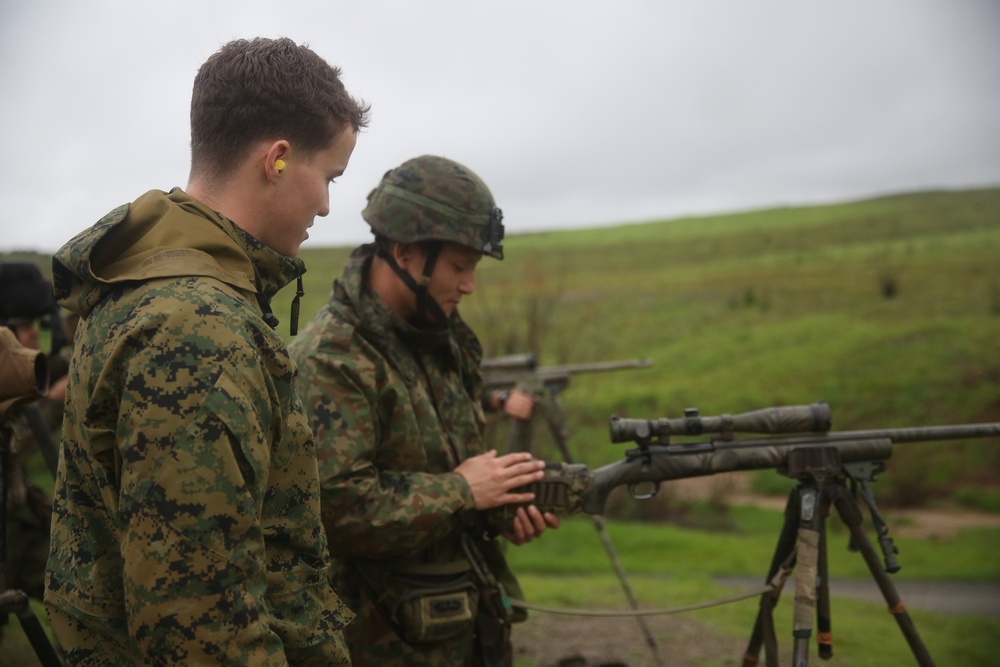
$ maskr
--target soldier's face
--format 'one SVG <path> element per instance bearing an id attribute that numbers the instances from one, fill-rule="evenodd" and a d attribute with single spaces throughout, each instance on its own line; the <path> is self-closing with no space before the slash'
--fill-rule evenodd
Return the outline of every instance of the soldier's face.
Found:
<path id="1" fill-rule="evenodd" d="M 25 323 L 16 324 L 12 327 L 16 337 L 22 346 L 26 348 L 35 350 L 39 349 L 39 333 L 34 321 Z"/>
<path id="2" fill-rule="evenodd" d="M 271 221 L 258 239 L 284 256 L 296 256 L 302 242 L 309 237 L 308 230 L 314 223 L 316 216 L 325 217 L 329 212 L 329 189 L 334 180 L 345 172 L 356 144 L 356 134 L 350 130 L 341 132 L 327 148 L 307 157 L 291 149 L 284 159 L 285 166 L 279 177 L 280 194 L 273 203 L 273 210 L 268 213 Z"/>
<path id="3" fill-rule="evenodd" d="M 431 276 L 428 292 L 440 305 L 446 316 L 450 316 L 455 311 L 463 297 L 472 294 L 475 288 L 474 275 L 482 254 L 462 245 L 448 242 L 443 245 Z"/>

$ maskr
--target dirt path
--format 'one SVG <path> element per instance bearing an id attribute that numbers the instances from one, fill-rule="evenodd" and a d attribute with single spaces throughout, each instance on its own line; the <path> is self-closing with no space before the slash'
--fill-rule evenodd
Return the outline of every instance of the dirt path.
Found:
<path id="1" fill-rule="evenodd" d="M 637 620 L 630 618 L 581 618 L 533 613 L 525 624 L 514 627 L 515 657 L 522 659 L 520 664 L 543 667 L 651 666 L 656 664 Z M 673 667 L 697 667 L 710 661 L 735 667 L 746 648 L 747 638 L 725 638 L 697 620 L 696 615 L 682 615 L 646 617 L 646 625 L 655 639 L 661 664 Z M 993 585 L 896 581 L 897 590 L 908 608 L 931 610 L 947 614 L 978 614 L 1000 618 L 1000 585 Z M 884 601 L 875 583 L 871 580 L 831 581 L 831 596 L 856 598 L 878 603 Z M 758 580 L 732 578 L 717 580 L 738 590 L 750 589 L 760 584 Z M 838 665 L 850 665 L 848 656 L 838 656 Z M 779 641 L 779 647 L 788 642 L 784 635 Z M 893 624 L 887 624 L 887 632 L 895 632 Z M 794 581 L 789 581 L 787 586 L 794 587 Z"/>
<path id="2" fill-rule="evenodd" d="M 580 618 L 535 614 L 525 623 L 515 627 L 513 640 L 515 649 L 515 665 L 537 665 L 541 667 L 613 667 L 624 666 L 637 667 L 655 664 L 638 623 L 632 619 Z M 746 639 L 719 639 L 702 624 L 683 616 L 648 617 L 646 625 L 657 640 L 657 652 L 663 664 L 672 667 L 697 667 L 711 660 L 732 657 L 732 665 L 737 665 L 736 658 L 745 651 Z"/>

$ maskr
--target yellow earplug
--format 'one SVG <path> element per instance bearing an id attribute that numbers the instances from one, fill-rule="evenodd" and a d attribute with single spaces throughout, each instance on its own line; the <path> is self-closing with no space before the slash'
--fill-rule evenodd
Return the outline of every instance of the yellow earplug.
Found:
<path id="1" fill-rule="evenodd" d="M 282 171 L 285 167 L 285 164 L 283 160 L 279 159 L 274 162 L 274 166 L 278 172 Z"/>

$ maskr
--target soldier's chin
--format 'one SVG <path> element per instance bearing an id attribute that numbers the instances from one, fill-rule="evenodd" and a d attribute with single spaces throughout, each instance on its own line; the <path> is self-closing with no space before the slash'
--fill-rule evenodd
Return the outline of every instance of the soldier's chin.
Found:
<path id="1" fill-rule="evenodd" d="M 300 250 L 302 245 L 309 237 L 308 232 L 305 232 L 302 238 L 297 242 L 296 242 L 286 249 L 286 253 L 285 256 L 292 257 L 296 257 Z"/>

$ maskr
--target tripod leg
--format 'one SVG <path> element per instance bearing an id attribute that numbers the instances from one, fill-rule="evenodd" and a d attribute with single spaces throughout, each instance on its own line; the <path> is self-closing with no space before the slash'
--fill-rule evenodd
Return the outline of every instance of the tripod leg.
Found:
<path id="1" fill-rule="evenodd" d="M 795 605 L 793 615 L 793 667 L 805 667 L 808 663 L 809 642 L 811 638 L 816 607 L 816 587 L 820 534 L 813 526 L 805 526 L 800 528 L 798 536 L 797 561 L 798 571 L 796 579 Z M 812 489 L 807 493 L 815 493 Z"/>
<path id="2" fill-rule="evenodd" d="M 818 560 L 816 602 L 817 615 L 816 619 L 818 652 L 821 660 L 828 660 L 833 657 L 832 632 L 832 620 L 830 604 L 827 545 L 826 519 L 829 513 L 830 503 L 829 494 L 823 494 L 820 516 L 820 538 Z"/>
<path id="3" fill-rule="evenodd" d="M 533 452 L 533 425 L 530 418 L 526 420 L 516 419 L 511 419 L 511 430 L 508 442 L 508 453 L 517 452 Z"/>
<path id="4" fill-rule="evenodd" d="M 881 566 L 875 549 L 862 528 L 862 515 L 854 500 L 843 487 L 838 487 L 835 504 L 839 514 L 851 532 L 852 542 L 862 555 L 871 574 L 881 591 L 891 613 L 896 620 L 920 667 L 934 667 L 933 662 L 902 602 L 893 583 Z"/>
<path id="5" fill-rule="evenodd" d="M 635 611 L 639 610 L 639 606 L 610 537 L 605 530 L 605 520 L 603 516 L 590 515 L 590 519 L 597 531 L 631 609 Z M 662 666 L 664 663 L 660 655 L 655 637 L 648 626 L 643 616 L 637 615 L 636 620 L 643 634 L 655 665 Z"/>
<path id="6" fill-rule="evenodd" d="M 742 663 L 742 667 L 752 667 L 759 664 L 760 648 L 764 645 L 769 667 L 776 665 L 777 657 L 776 641 L 774 637 L 773 612 L 784 583 L 794 566 L 795 554 L 795 543 L 799 522 L 799 509 L 800 487 L 796 486 L 789 493 L 784 513 L 784 521 L 765 582 L 774 584 L 780 571 L 784 571 L 784 576 L 773 592 L 766 593 L 761 597 L 760 606 Z"/>
<path id="7" fill-rule="evenodd" d="M 40 622 L 31 608 L 28 597 L 22 590 L 7 590 L 0 594 L 0 613 L 7 614 L 12 612 L 16 614 L 24 633 L 43 667 L 61 667 L 62 663 L 46 634 Z"/>

